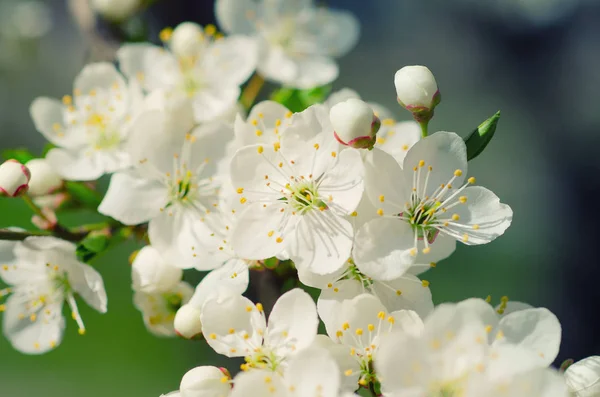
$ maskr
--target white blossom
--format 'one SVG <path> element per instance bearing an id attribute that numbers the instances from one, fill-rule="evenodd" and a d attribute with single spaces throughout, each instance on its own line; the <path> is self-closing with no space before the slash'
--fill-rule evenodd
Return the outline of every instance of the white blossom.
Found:
<path id="1" fill-rule="evenodd" d="M 375 143 L 375 137 L 380 126 L 381 122 L 374 114 L 373 109 L 366 103 L 358 99 L 349 99 L 333 106 L 330 111 L 330 117 L 334 130 L 334 135 L 338 141 L 343 145 L 358 148 L 372 148 Z"/>
<path id="2" fill-rule="evenodd" d="M 27 354 L 41 354 L 53 349 L 61 343 L 65 327 L 65 320 L 62 314 L 63 305 L 66 301 L 70 308 L 72 317 L 77 323 L 80 335 L 85 333 L 85 327 L 74 298 L 77 294 L 90 306 L 102 313 L 107 312 L 107 298 L 102 279 L 99 273 L 90 266 L 78 261 L 76 257 L 76 245 L 53 237 L 29 237 L 22 242 L 0 242 L 0 278 L 11 287 L 0 291 L 0 297 L 11 293 L 5 304 L 0 305 L 3 312 L 3 332 L 15 349 Z"/>
<path id="3" fill-rule="evenodd" d="M 240 216 L 231 238 L 233 248 L 240 257 L 261 260 L 286 252 L 299 268 L 308 268 L 317 273 L 325 274 L 340 269 L 349 256 L 352 244 L 353 232 L 350 222 L 344 218 L 356 208 L 362 196 L 363 186 L 362 179 L 363 169 L 359 154 L 352 150 L 339 151 L 339 144 L 334 140 L 328 120 L 321 118 L 319 107 L 313 107 L 298 115 L 279 142 L 271 146 L 259 144 L 245 147 L 237 151 L 231 162 L 231 173 L 232 183 L 239 195 L 239 201 L 246 207 Z"/>
<path id="4" fill-rule="evenodd" d="M 245 370 L 256 369 L 263 369 L 280 372 L 287 366 L 287 360 L 297 352 L 309 346 L 313 341 L 317 333 L 318 319 L 315 305 L 311 297 L 305 292 L 299 289 L 294 289 L 284 294 L 277 300 L 269 317 L 268 326 L 261 303 L 253 304 L 249 299 L 226 290 L 204 302 L 201 317 L 203 332 L 208 343 L 217 353 L 230 357 L 246 357 Z"/>
<path id="5" fill-rule="evenodd" d="M 365 191 L 372 203 L 377 209 L 377 218 L 364 224 L 356 235 L 353 255 L 356 265 L 364 274 L 381 279 L 393 279 L 405 273 L 416 261 L 418 252 L 431 256 L 431 263 L 446 255 L 447 247 L 451 247 L 450 238 L 468 245 L 486 244 L 499 236 L 511 225 L 512 211 L 509 206 L 501 203 L 494 193 L 482 187 L 474 187 L 475 178 L 471 177 L 464 183 L 467 170 L 466 148 L 462 139 L 454 133 L 439 132 L 418 141 L 408 152 L 401 168 L 393 158 L 382 151 L 373 151 L 369 166 L 365 167 Z"/>
<path id="6" fill-rule="evenodd" d="M 184 273 L 181 268 L 171 265 L 163 259 L 158 250 L 151 246 L 145 246 L 136 255 L 132 265 L 132 290 L 149 293 L 162 292 L 169 290 L 180 282 Z"/>
<path id="7" fill-rule="evenodd" d="M 230 127 L 220 123 L 210 123 L 194 128 L 190 106 L 180 105 L 176 111 L 151 110 L 140 115 L 132 129 L 131 137 L 128 143 L 128 150 L 136 167 L 113 175 L 108 191 L 98 210 L 128 225 L 149 222 L 149 236 L 151 244 L 176 267 L 189 268 L 202 265 L 203 256 L 196 248 L 199 236 L 209 236 L 210 232 L 203 219 L 218 206 L 220 180 L 216 176 L 218 167 L 232 134 Z"/>
<path id="8" fill-rule="evenodd" d="M 65 95 L 61 101 L 44 97 L 37 98 L 31 105 L 30 112 L 36 128 L 47 139 L 57 147 L 48 152 L 46 159 L 55 171 L 66 180 L 94 180 L 107 173 L 111 173 L 126 168 L 130 165 L 130 160 L 125 150 L 125 143 L 128 137 L 131 124 L 142 108 L 143 98 L 138 84 L 134 82 L 128 83 L 112 64 L 106 63 L 88 64 L 75 79 L 73 96 Z"/>
<path id="9" fill-rule="evenodd" d="M 187 21 L 165 37 L 167 49 L 148 44 L 126 44 L 118 52 L 117 56 L 123 73 L 131 79 L 135 79 L 148 92 L 163 91 L 173 98 L 189 98 L 193 108 L 194 119 L 198 122 L 211 121 L 223 116 L 235 105 L 240 94 L 240 87 L 255 70 L 257 59 L 255 42 L 245 36 L 232 36 L 224 38 L 217 38 L 213 27 L 205 29 Z"/>
<path id="10" fill-rule="evenodd" d="M 329 84 L 338 77 L 338 67 L 332 58 L 342 56 L 355 46 L 359 35 L 359 24 L 355 17 L 347 12 L 328 9 L 324 7 L 317 7 L 312 0 L 262 0 L 258 1 L 246 0 L 217 0 L 215 7 L 217 19 L 222 29 L 227 33 L 253 35 L 257 39 L 259 47 L 259 55 L 258 72 L 267 79 L 284 85 L 302 89 Z"/>
<path id="11" fill-rule="evenodd" d="M 214 297 L 220 293 L 228 293 L 240 295 L 246 291 L 249 283 L 249 273 L 247 263 L 241 260 L 233 260 L 226 261 L 223 266 L 208 273 L 197 286 L 193 295 L 187 304 L 182 306 L 177 312 L 175 319 L 175 329 L 178 334 L 185 338 L 192 338 L 200 334 L 202 330 L 201 314 L 204 303 L 209 299 Z"/>

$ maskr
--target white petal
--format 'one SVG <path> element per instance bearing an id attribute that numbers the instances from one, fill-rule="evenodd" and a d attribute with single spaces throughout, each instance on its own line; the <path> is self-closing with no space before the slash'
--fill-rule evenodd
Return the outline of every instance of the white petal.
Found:
<path id="1" fill-rule="evenodd" d="M 498 197 L 491 191 L 483 187 L 476 186 L 466 188 L 461 194 L 467 198 L 466 204 L 454 207 L 454 212 L 460 216 L 460 224 L 468 227 L 453 227 L 452 225 L 448 228 L 448 232 L 455 236 L 468 245 L 475 245 L 488 243 L 503 234 L 506 229 L 511 225 L 513 213 L 512 210 L 508 205 L 501 203 Z"/>
<path id="2" fill-rule="evenodd" d="M 410 192 L 412 179 L 405 180 L 402 170 L 398 162 L 389 154 L 379 149 L 375 148 L 366 154 L 364 159 L 365 175 L 365 192 L 368 197 L 375 208 L 382 209 L 384 214 L 389 215 L 399 214 L 404 211 L 405 204 L 410 198 Z"/>
<path id="3" fill-rule="evenodd" d="M 206 300 L 202 309 L 201 320 L 203 331 L 208 344 L 218 353 L 230 357 L 236 357 L 245 356 L 252 352 L 255 347 L 262 345 L 262 335 L 266 328 L 266 322 L 263 313 L 259 311 L 249 299 L 228 291 L 223 291 L 219 295 Z M 248 338 L 244 338 L 247 333 Z"/>
<path id="4" fill-rule="evenodd" d="M 403 164 L 406 155 L 412 146 L 421 139 L 421 130 L 419 126 L 416 122 L 410 121 L 401 122 L 390 126 L 385 125 L 385 120 L 377 135 L 377 147 L 393 156 L 396 161 L 400 164 Z"/>
<path id="5" fill-rule="evenodd" d="M 149 332 L 158 337 L 175 337 L 177 333 L 174 326 L 174 322 L 177 311 L 177 307 L 186 306 L 193 293 L 193 289 L 188 283 L 181 281 L 170 290 L 165 292 L 149 294 L 137 291 L 134 291 L 133 301 L 136 307 L 142 312 L 144 323 Z"/>
<path id="6" fill-rule="evenodd" d="M 300 396 L 311 396 L 316 394 L 326 396 L 337 396 L 341 383 L 341 374 L 337 364 L 328 350 L 314 346 L 303 350 L 297 354 L 290 360 L 285 377 L 288 386 L 294 389 L 295 393 Z"/>
<path id="7" fill-rule="evenodd" d="M 506 344 L 517 345 L 523 349 L 526 349 L 540 358 L 540 366 L 547 366 L 551 364 L 558 354 L 561 338 L 561 327 L 559 322 L 555 315 L 545 308 L 538 308 L 536 309 L 528 309 L 514 312 L 502 318 L 498 325 L 498 334 L 494 344 Z"/>
<path id="8" fill-rule="evenodd" d="M 151 246 L 145 246 L 137 253 L 135 259 L 132 264 L 132 271 L 133 289 L 148 293 L 160 292 L 168 290 L 178 283 L 181 279 L 183 275 L 183 271 L 165 261 L 158 250 Z"/>
<path id="9" fill-rule="evenodd" d="M 294 43 L 294 39 L 291 44 L 296 50 L 318 54 L 339 57 L 344 55 L 352 49 L 357 43 L 360 33 L 360 26 L 358 21 L 355 16 L 348 12 L 324 8 L 314 9 L 314 14 L 308 14 L 308 24 L 301 27 L 310 30 L 316 36 L 311 38 L 310 42 L 298 34 Z"/>
<path id="10" fill-rule="evenodd" d="M 291 258 L 299 269 L 307 268 L 318 274 L 325 274 L 335 272 L 341 268 L 350 256 L 352 247 L 353 231 L 351 224 L 345 219 L 335 215 L 333 211 L 329 210 L 319 211 L 313 209 L 304 214 L 290 238 L 288 249 Z"/>
<path id="11" fill-rule="evenodd" d="M 410 225 L 399 219 L 378 218 L 366 223 L 356 234 L 353 255 L 356 265 L 362 273 L 375 279 L 382 280 L 390 280 L 402 276 L 411 266 L 416 258 L 410 254 L 414 244 L 414 234 Z"/>
<path id="12" fill-rule="evenodd" d="M 395 319 L 393 330 L 399 330 L 407 334 L 415 336 L 420 336 L 423 331 L 424 325 L 422 320 L 420 316 L 415 312 L 411 310 L 401 310 L 390 313 L 390 317 Z"/>
<path id="13" fill-rule="evenodd" d="M 351 347 L 335 343 L 327 335 L 317 335 L 312 345 L 327 350 L 335 361 L 342 374 L 340 388 L 344 391 L 351 392 L 356 390 L 361 372 L 360 362 L 351 354 Z M 352 371 L 350 376 L 345 374 L 348 370 Z"/>
<path id="14" fill-rule="evenodd" d="M 97 153 L 79 152 L 72 152 L 58 148 L 54 148 L 48 152 L 46 158 L 54 170 L 65 179 L 69 180 L 84 181 L 89 181 L 96 180 L 106 172 L 104 165 Z"/>
<path id="15" fill-rule="evenodd" d="M 591 356 L 572 364 L 565 372 L 565 380 L 571 392 L 575 392 L 578 397 L 592 397 L 600 395 L 600 356 Z"/>
<path id="16" fill-rule="evenodd" d="M 26 303 L 31 301 L 28 296 L 16 292 L 7 299 L 6 304 L 6 310 L 3 317 L 3 332 L 14 348 L 25 354 L 41 354 L 53 349 L 61 343 L 65 326 L 65 320 L 61 313 L 62 309 L 62 302 L 49 305 L 39 305 L 37 310 L 33 312 L 27 307 Z"/>
<path id="17" fill-rule="evenodd" d="M 348 269 L 348 266 L 345 266 L 334 272 L 325 274 L 318 274 L 313 272 L 309 269 L 299 269 L 298 274 L 299 280 L 305 285 L 316 288 L 320 289 L 324 289 L 328 288 L 328 283 L 333 283 L 342 277 L 343 273 Z"/>
<path id="18" fill-rule="evenodd" d="M 382 321 L 379 317 L 380 312 L 386 313 L 386 310 L 382 303 L 374 296 L 369 294 L 361 294 L 351 300 L 346 300 L 342 302 L 342 306 L 339 314 L 336 319 L 337 324 L 331 328 L 337 331 L 343 331 L 342 337 L 335 336 L 337 340 L 345 345 L 352 346 L 358 348 L 369 346 L 373 343 L 374 335 L 382 335 L 390 331 L 393 326 L 386 321 Z M 374 326 L 373 331 L 369 331 L 370 326 Z M 346 322 L 349 328 L 343 327 Z"/>
<path id="19" fill-rule="evenodd" d="M 69 273 L 69 280 L 75 292 L 90 306 L 101 313 L 106 313 L 107 309 L 107 297 L 102 277 L 99 272 L 89 265 L 81 263 L 74 263 Z"/>
<path id="20" fill-rule="evenodd" d="M 224 288 L 240 295 L 246 291 L 249 281 L 249 273 L 248 266 L 244 261 L 237 259 L 232 259 L 227 262 L 221 267 L 210 272 L 201 280 L 196 289 L 190 303 L 200 309 L 206 300 L 215 293 Z"/>
<path id="21" fill-rule="evenodd" d="M 167 208 L 150 221 L 148 231 L 149 238 L 152 245 L 174 266 L 184 269 L 195 267 L 201 268 L 206 271 L 221 265 L 216 256 L 214 261 L 210 261 L 208 255 L 202 255 L 198 242 L 202 240 L 203 236 L 209 236 L 212 232 L 201 218 L 198 212 L 192 208 L 176 205 Z"/>
<path id="22" fill-rule="evenodd" d="M 421 280 L 412 275 L 405 275 L 399 278 L 387 281 L 373 281 L 371 288 L 373 292 L 382 302 L 388 311 L 394 311 L 402 309 L 414 310 L 421 318 L 424 318 L 433 311 L 433 303 L 430 289 L 422 284 Z"/>
<path id="23" fill-rule="evenodd" d="M 65 127 L 65 117 L 66 107 L 60 101 L 44 97 L 39 97 L 34 100 L 30 108 L 30 114 L 37 130 L 48 140 L 52 143 L 58 146 L 68 148 L 76 148 L 85 144 L 85 136 L 80 129 L 71 128 Z"/>
<path id="24" fill-rule="evenodd" d="M 423 160 L 425 165 L 422 169 L 421 176 L 418 188 L 418 192 L 422 192 L 425 184 L 425 178 L 427 167 L 432 167 L 432 171 L 429 177 L 425 196 L 431 196 L 438 187 L 442 184 L 447 184 L 454 176 L 455 170 L 462 170 L 462 175 L 453 179 L 452 186 L 459 187 L 462 185 L 467 173 L 467 168 L 466 147 L 464 141 L 457 134 L 450 132 L 437 132 L 423 139 L 419 140 L 408 152 L 404 160 L 403 169 L 406 181 L 412 181 L 415 167 L 419 167 L 419 163 Z"/>
<path id="25" fill-rule="evenodd" d="M 180 392 L 183 397 L 226 397 L 231 391 L 231 385 L 227 382 L 222 382 L 224 374 L 219 368 L 211 366 L 202 366 L 191 369 L 183 377 L 180 386 Z"/>
<path id="26" fill-rule="evenodd" d="M 439 233 L 435 238 L 434 243 L 429 243 L 430 251 L 426 254 L 421 251 L 424 246 L 423 241 L 419 241 L 419 252 L 416 257 L 415 262 L 407 272 L 411 274 L 418 275 L 428 270 L 433 266 L 435 266 L 442 260 L 447 258 L 455 251 L 457 243 L 456 238 Z"/>
<path id="27" fill-rule="evenodd" d="M 458 310 L 461 310 L 468 313 L 468 315 L 474 315 L 478 316 L 483 324 L 490 327 L 490 336 L 496 335 L 494 330 L 497 326 L 499 321 L 499 317 L 495 310 L 493 309 L 491 305 L 482 299 L 476 298 L 470 298 L 463 301 L 459 302 L 457 306 Z"/>
<path id="28" fill-rule="evenodd" d="M 331 58 L 319 56 L 312 56 L 308 58 L 295 59 L 296 75 L 291 79 L 284 82 L 284 84 L 300 89 L 308 89 L 325 85 L 330 83 L 337 79 L 339 72 L 338 66 Z"/>
<path id="29" fill-rule="evenodd" d="M 222 116 L 230 110 L 236 103 L 241 91 L 237 86 L 233 87 L 217 85 L 209 86 L 195 93 L 192 99 L 192 104 L 194 112 L 194 117 L 197 122 L 201 122 L 212 121 Z"/>
<path id="30" fill-rule="evenodd" d="M 346 300 L 350 300 L 363 293 L 364 289 L 361 283 L 357 280 L 352 280 L 348 279 L 339 281 L 331 284 L 331 287 L 324 287 L 317 302 L 317 307 L 319 316 L 325 325 L 328 335 L 335 337 L 339 324 L 338 318 L 341 312 L 342 304 Z"/>
<path id="31" fill-rule="evenodd" d="M 226 32 L 230 34 L 253 34 L 256 30 L 255 19 L 258 9 L 258 5 L 255 1 L 249 0 L 217 0 L 215 4 L 215 14 L 220 27 Z"/>
<path id="32" fill-rule="evenodd" d="M 230 397 L 288 397 L 288 390 L 279 374 L 270 371 L 262 370 L 253 370 L 251 371 L 239 373 L 234 379 L 234 383 L 235 387 L 233 388 Z"/>
<path id="33" fill-rule="evenodd" d="M 281 235 L 282 222 L 284 221 L 284 213 L 279 211 L 286 208 L 285 203 L 267 204 L 265 208 L 262 203 L 258 203 L 250 204 L 240 216 L 237 223 L 234 228 L 231 237 L 231 244 L 233 249 L 239 257 L 254 260 L 260 260 L 272 257 L 283 251 L 286 247 L 286 240 Z"/>
<path id="34" fill-rule="evenodd" d="M 286 85 L 290 85 L 290 83 L 298 74 L 299 68 L 295 61 L 280 47 L 272 47 L 269 43 L 259 42 L 259 56 L 258 73 L 263 76 L 267 80 Z"/>
<path id="35" fill-rule="evenodd" d="M 167 203 L 167 190 L 166 186 L 151 180 L 145 179 L 137 173 L 133 172 L 121 172 L 113 175 L 107 192 L 98 210 L 101 214 L 113 217 L 121 222 L 129 225 L 133 225 L 146 222 L 160 214 L 160 209 L 165 207 Z"/>
<path id="36" fill-rule="evenodd" d="M 363 195 L 364 187 L 363 183 L 364 169 L 359 152 L 355 150 L 344 150 L 338 155 L 338 160 L 334 167 L 326 173 L 319 187 L 319 194 L 324 197 L 328 197 L 332 207 L 336 212 L 347 215 L 356 209 Z"/>
<path id="37" fill-rule="evenodd" d="M 159 47 L 148 44 L 126 44 L 119 49 L 117 56 L 121 69 L 125 75 L 131 79 L 138 79 L 142 87 L 148 91 L 153 91 L 159 89 L 168 89 L 173 88 L 180 82 L 182 78 L 176 58 L 169 52 Z"/>
<path id="38" fill-rule="evenodd" d="M 256 41 L 248 37 L 240 36 L 230 36 L 214 42 L 209 48 L 202 61 L 203 68 L 209 81 L 218 81 L 221 85 L 234 86 L 243 84 L 253 73 L 257 65 L 258 50 Z"/>
<path id="39" fill-rule="evenodd" d="M 284 133 L 286 126 L 290 124 L 290 119 L 285 116 L 290 112 L 286 107 L 276 102 L 270 101 L 262 101 L 253 107 L 246 121 L 243 121 L 241 117 L 237 118 L 235 124 L 235 132 L 236 140 L 241 147 L 258 143 L 262 143 L 269 145 L 279 141 L 279 137 L 275 130 L 279 133 Z M 276 123 L 282 123 L 278 128 Z M 251 123 L 256 122 L 256 127 Z"/>
<path id="40" fill-rule="evenodd" d="M 307 347 L 312 343 L 317 333 L 318 321 L 316 306 L 310 295 L 298 288 L 290 291 L 284 294 L 277 300 L 269 317 L 267 332 L 265 338 L 265 345 L 269 346 L 277 351 L 279 355 L 287 355 Z"/>
<path id="41" fill-rule="evenodd" d="M 203 167 L 201 175 L 207 177 L 211 177 L 217 174 L 217 170 L 221 167 L 226 168 L 220 164 L 224 159 L 226 151 L 227 145 L 233 138 L 233 129 L 224 122 L 217 121 L 215 122 L 202 124 L 193 130 L 192 135 L 197 139 L 190 142 L 192 146 L 190 150 L 192 154 L 188 167 L 193 170 L 197 169 L 201 166 Z"/>
<path id="42" fill-rule="evenodd" d="M 76 78 L 74 84 L 74 89 L 78 91 L 83 95 L 88 95 L 93 89 L 103 89 L 110 90 L 112 86 L 116 84 L 120 87 L 126 87 L 125 79 L 123 77 L 116 69 L 112 63 L 100 62 L 102 63 L 94 63 L 86 65 Z"/>
<path id="43" fill-rule="evenodd" d="M 259 200 L 269 198 L 276 199 L 284 195 L 278 195 L 270 185 L 275 187 L 284 186 L 288 183 L 287 175 L 283 171 L 283 164 L 280 152 L 275 151 L 273 147 L 260 145 L 253 145 L 244 147 L 238 150 L 231 161 L 231 166 L 230 171 L 232 184 L 235 189 L 242 189 L 246 191 L 241 197 L 245 197 L 249 200 Z M 279 163 L 282 163 L 282 167 L 277 168 Z"/>
<path id="44" fill-rule="evenodd" d="M 383 337 L 377 351 L 374 361 L 375 370 L 382 384 L 382 390 L 385 395 L 408 397 L 414 397 L 427 395 L 426 389 L 428 386 L 430 373 L 433 369 L 428 366 L 426 353 L 419 340 L 407 334 L 400 332 L 396 332 L 387 335 Z M 418 392 L 414 394 L 409 394 L 412 388 Z M 398 376 L 398 374 L 403 374 L 406 376 Z"/>

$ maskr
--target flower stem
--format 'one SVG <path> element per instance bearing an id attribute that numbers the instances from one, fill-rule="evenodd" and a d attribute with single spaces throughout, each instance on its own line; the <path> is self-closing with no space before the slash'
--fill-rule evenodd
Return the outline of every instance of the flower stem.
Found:
<path id="1" fill-rule="evenodd" d="M 421 131 L 422 137 L 424 138 L 428 136 L 428 128 L 429 120 L 425 120 L 427 121 L 420 121 L 419 124 Z"/>
<path id="2" fill-rule="evenodd" d="M 51 234 L 44 232 L 40 232 L 18 231 L 6 230 L 2 229 L 4 230 L 0 230 L 0 240 L 9 241 L 24 241 L 27 237 L 36 236 L 50 236 Z"/>
<path id="3" fill-rule="evenodd" d="M 51 229 L 52 235 L 71 242 L 77 242 L 81 240 L 87 233 L 73 233 L 56 222 Z M 54 223 L 48 218 L 40 208 L 36 205 L 28 194 L 25 194 L 21 196 L 24 201 L 30 208 L 34 213 L 42 219 L 50 224 Z M 41 234 L 44 235 L 49 235 L 47 234 Z"/>
<path id="4" fill-rule="evenodd" d="M 243 91 L 240 98 L 241 103 L 245 109 L 249 110 L 252 106 L 264 84 L 265 80 L 259 73 L 255 73 Z"/>

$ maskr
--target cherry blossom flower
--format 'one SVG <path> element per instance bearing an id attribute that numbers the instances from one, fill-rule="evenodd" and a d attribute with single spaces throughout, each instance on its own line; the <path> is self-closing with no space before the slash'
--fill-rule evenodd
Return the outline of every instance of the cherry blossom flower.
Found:
<path id="1" fill-rule="evenodd" d="M 102 279 L 99 273 L 89 265 L 79 262 L 76 257 L 76 245 L 53 237 L 29 237 L 22 242 L 14 242 L 4 241 L 0 242 L 0 278 L 11 287 L 0 291 L 0 297 L 10 294 L 5 304 L 0 305 L 0 311 L 4 311 L 3 324 L 3 332 L 15 349 L 27 354 L 41 354 L 53 349 L 61 343 L 66 324 L 62 312 L 64 302 L 68 304 L 72 317 L 77 323 L 81 335 L 85 334 L 85 327 L 74 297 L 78 294 L 87 304 L 103 314 L 107 311 L 107 298 Z"/>
<path id="2" fill-rule="evenodd" d="M 240 94 L 240 86 L 255 70 L 257 59 L 256 46 L 253 40 L 243 36 L 218 37 L 213 26 L 208 26 L 203 30 L 201 26 L 190 22 L 181 23 L 173 32 L 166 30 L 160 35 L 167 45 L 167 49 L 145 43 L 141 44 L 126 44 L 118 52 L 117 56 L 123 73 L 131 79 L 139 82 L 146 92 L 165 91 L 169 96 L 177 98 L 189 98 L 193 107 L 194 117 L 197 122 L 211 121 L 223 116 L 235 105 Z"/>
<path id="3" fill-rule="evenodd" d="M 258 1 L 246 0 L 218 0 L 215 5 L 217 20 L 224 31 L 231 34 L 252 35 L 257 38 L 259 49 L 258 72 L 267 79 L 289 86 L 302 89 L 329 84 L 338 77 L 338 67 L 332 58 L 342 56 L 355 46 L 359 35 L 359 24 L 355 17 L 349 13 L 315 6 L 313 0 L 279 0 L 275 1 L 265 0 Z"/>
<path id="4" fill-rule="evenodd" d="M 57 147 L 48 152 L 46 159 L 57 173 L 67 180 L 94 180 L 107 173 L 111 173 L 126 168 L 130 165 L 130 160 L 125 150 L 125 143 L 128 137 L 131 124 L 143 107 L 143 98 L 137 82 L 128 83 L 111 63 L 94 63 L 86 66 L 75 79 L 73 96 L 65 95 L 61 101 L 44 97 L 37 98 L 31 105 L 30 112 L 36 128 L 48 140 Z"/>

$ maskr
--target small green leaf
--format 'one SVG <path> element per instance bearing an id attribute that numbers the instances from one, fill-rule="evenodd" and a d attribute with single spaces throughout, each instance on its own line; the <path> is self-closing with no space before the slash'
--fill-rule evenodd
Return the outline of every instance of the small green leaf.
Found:
<path id="1" fill-rule="evenodd" d="M 78 257 L 82 262 L 87 262 L 94 258 L 98 254 L 102 252 L 108 248 L 109 242 L 109 238 L 106 234 L 99 232 L 90 232 L 78 245 L 76 251 Z"/>
<path id="2" fill-rule="evenodd" d="M 500 110 L 498 112 L 478 126 L 468 137 L 464 139 L 467 150 L 467 160 L 469 161 L 473 159 L 483 152 L 483 151 L 492 139 L 495 133 L 498 122 L 500 118 Z"/>
<path id="3" fill-rule="evenodd" d="M 331 86 L 326 86 L 318 87 L 306 90 L 300 90 L 284 87 L 273 92 L 271 96 L 271 100 L 275 101 L 285 106 L 293 112 L 300 112 L 312 105 L 324 102 L 331 90 Z"/>
<path id="4" fill-rule="evenodd" d="M 27 163 L 30 160 L 36 158 L 28 149 L 22 148 L 16 149 L 7 149 L 2 152 L 2 157 L 6 160 L 13 159 L 18 161 L 23 164 Z"/>

